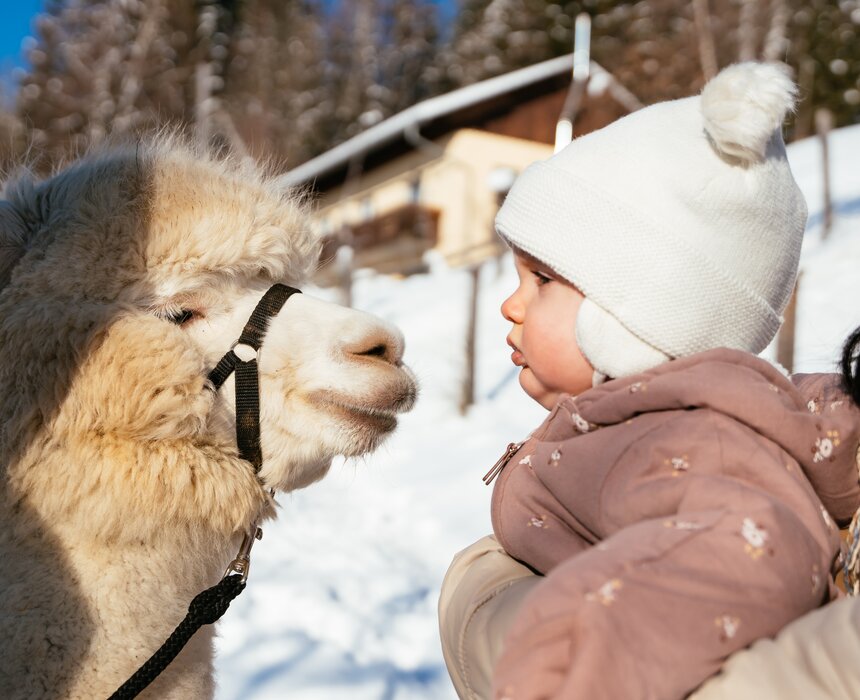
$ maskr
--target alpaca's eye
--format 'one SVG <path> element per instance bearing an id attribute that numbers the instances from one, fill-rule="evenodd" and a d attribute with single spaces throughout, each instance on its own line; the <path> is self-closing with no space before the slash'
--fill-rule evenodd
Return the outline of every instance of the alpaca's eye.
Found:
<path id="1" fill-rule="evenodd" d="M 195 313 L 191 310 L 183 309 L 175 313 L 168 314 L 166 318 L 172 323 L 180 326 L 190 321 L 195 317 Z"/>

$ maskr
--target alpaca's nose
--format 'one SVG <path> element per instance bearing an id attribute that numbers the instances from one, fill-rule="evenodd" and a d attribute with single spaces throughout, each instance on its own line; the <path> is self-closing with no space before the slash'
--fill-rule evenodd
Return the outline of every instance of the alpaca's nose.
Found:
<path id="1" fill-rule="evenodd" d="M 404 342 L 401 335 L 393 330 L 385 328 L 378 328 L 363 335 L 359 338 L 346 343 L 343 348 L 345 355 L 351 359 L 373 360 L 377 359 L 392 365 L 401 365 L 404 348 Z"/>

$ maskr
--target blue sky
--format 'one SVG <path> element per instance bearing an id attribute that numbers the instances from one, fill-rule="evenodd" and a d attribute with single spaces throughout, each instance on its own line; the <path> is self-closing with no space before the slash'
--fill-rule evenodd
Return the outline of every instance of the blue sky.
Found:
<path id="1" fill-rule="evenodd" d="M 24 37 L 32 34 L 32 19 L 43 8 L 44 0 L 12 0 L 5 3 L 0 16 L 0 62 L 4 72 L 22 64 L 23 60 L 21 53 L 21 42 Z"/>

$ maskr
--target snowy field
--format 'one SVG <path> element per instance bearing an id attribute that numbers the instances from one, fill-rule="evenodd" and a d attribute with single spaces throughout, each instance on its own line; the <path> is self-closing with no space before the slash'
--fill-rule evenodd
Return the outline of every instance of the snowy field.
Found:
<path id="1" fill-rule="evenodd" d="M 521 439 L 541 420 L 545 412 L 520 392 L 504 340 L 508 327 L 497 310 L 516 282 L 510 255 L 497 264 L 489 263 L 482 269 L 478 336 L 477 403 L 464 418 L 457 412 L 468 295 L 468 276 L 440 265 L 430 273 L 399 281 L 377 276 L 359 276 L 354 291 L 355 305 L 392 321 L 402 329 L 407 340 L 406 360 L 421 380 L 422 392 L 416 408 L 402 419 L 398 432 L 375 454 L 365 459 L 336 462 L 325 481 L 280 499 L 280 518 L 265 528 L 265 537 L 255 550 L 248 588 L 219 623 L 217 700 L 309 699 L 320 700 L 454 699 L 441 656 L 437 633 L 436 604 L 442 577 L 454 553 L 489 531 L 489 490 L 480 479 L 510 441 Z M 810 220 L 803 255 L 795 371 L 832 371 L 843 339 L 860 321 L 860 167 L 860 125 L 835 132 L 830 143 L 836 224 L 826 240 L 821 239 L 822 205 L 819 144 L 813 139 L 791 145 L 788 157 L 809 204 Z"/>

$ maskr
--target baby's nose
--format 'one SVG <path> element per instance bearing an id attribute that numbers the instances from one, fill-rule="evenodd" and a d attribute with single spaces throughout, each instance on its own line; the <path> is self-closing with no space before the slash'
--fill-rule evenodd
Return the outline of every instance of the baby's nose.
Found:
<path id="1" fill-rule="evenodd" d="M 507 320 L 513 323 L 521 323 L 522 315 L 521 305 L 516 298 L 516 292 L 505 299 L 501 306 L 500 310 L 503 317 Z"/>

